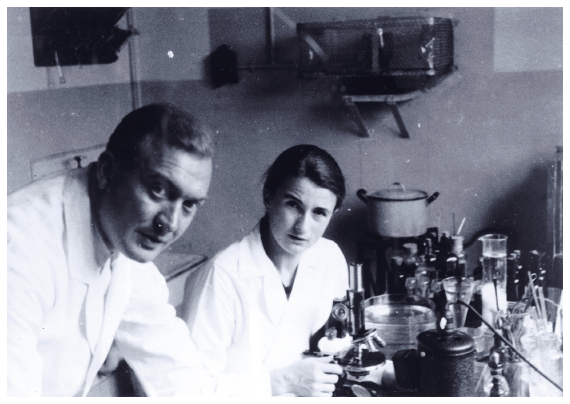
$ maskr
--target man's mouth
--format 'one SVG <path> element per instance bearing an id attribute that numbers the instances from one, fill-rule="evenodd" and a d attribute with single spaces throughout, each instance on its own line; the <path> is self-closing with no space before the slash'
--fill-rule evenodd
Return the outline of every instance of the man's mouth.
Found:
<path id="1" fill-rule="evenodd" d="M 163 238 L 157 237 L 151 234 L 144 233 L 140 233 L 141 237 L 141 244 L 143 244 L 143 246 L 153 246 L 159 244 L 167 244 L 169 240 L 168 238 Z"/>

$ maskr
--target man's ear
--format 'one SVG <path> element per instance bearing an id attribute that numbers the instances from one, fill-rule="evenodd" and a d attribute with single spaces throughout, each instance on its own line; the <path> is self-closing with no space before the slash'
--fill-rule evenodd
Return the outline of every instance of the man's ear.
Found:
<path id="1" fill-rule="evenodd" d="M 97 181 L 97 185 L 100 190 L 106 190 L 113 179 L 116 172 L 117 167 L 117 163 L 116 159 L 112 153 L 108 151 L 104 151 L 99 157 L 96 167 Z"/>

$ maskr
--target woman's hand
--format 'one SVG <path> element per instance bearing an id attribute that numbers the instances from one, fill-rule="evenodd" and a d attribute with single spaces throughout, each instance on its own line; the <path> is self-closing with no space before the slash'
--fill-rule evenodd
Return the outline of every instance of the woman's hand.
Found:
<path id="1" fill-rule="evenodd" d="M 320 357 L 316 358 L 309 358 L 298 361 L 284 368 L 271 371 L 271 379 L 273 395 L 279 395 L 289 393 L 293 393 L 298 396 L 321 397 L 330 397 L 334 391 L 339 375 L 341 375 L 343 370 L 338 364 L 331 363 L 331 357 Z"/>

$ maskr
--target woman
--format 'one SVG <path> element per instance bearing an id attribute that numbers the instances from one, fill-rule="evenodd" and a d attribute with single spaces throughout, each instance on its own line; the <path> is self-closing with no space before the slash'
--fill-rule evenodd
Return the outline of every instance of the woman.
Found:
<path id="1" fill-rule="evenodd" d="M 266 173 L 263 195 L 266 213 L 252 232 L 213 257 L 204 268 L 191 274 L 186 282 L 184 302 L 178 309 L 180 315 L 187 323 L 201 357 L 208 370 L 226 379 L 224 394 L 239 395 L 270 394 L 274 395 L 291 394 L 299 396 L 331 396 L 342 369 L 327 358 L 303 358 L 302 352 L 309 348 L 309 340 L 325 323 L 329 316 L 334 298 L 344 296 L 348 287 L 346 261 L 339 247 L 333 242 L 322 237 L 334 213 L 341 205 L 345 195 L 344 177 L 337 163 L 326 151 L 311 145 L 299 145 L 290 148 L 280 155 Z"/>

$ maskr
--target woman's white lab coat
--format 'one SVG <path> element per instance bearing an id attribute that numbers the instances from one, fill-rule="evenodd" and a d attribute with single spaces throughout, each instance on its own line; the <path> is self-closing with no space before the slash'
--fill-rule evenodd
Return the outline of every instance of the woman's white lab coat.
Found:
<path id="1" fill-rule="evenodd" d="M 269 370 L 287 366 L 303 358 L 301 353 L 309 348 L 309 338 L 325 324 L 330 314 L 334 297 L 343 297 L 348 287 L 348 273 L 346 261 L 339 247 L 332 241 L 322 238 L 301 257 L 289 301 L 287 298 L 277 270 L 265 252 L 261 240 L 258 224 L 252 232 L 211 259 L 204 267 L 193 272 L 186 281 L 184 301 L 178 309 L 179 315 L 186 321 L 203 363 L 209 371 L 234 380 L 233 384 L 226 383 L 227 395 L 271 395 Z"/>

